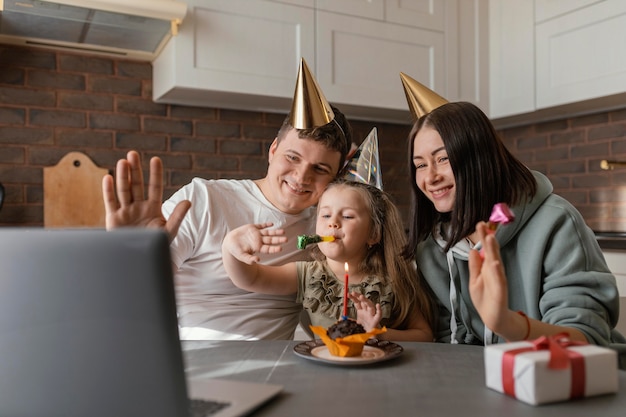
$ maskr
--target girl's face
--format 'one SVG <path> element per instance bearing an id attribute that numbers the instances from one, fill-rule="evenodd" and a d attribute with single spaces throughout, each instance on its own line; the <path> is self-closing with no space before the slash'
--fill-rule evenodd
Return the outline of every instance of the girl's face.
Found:
<path id="1" fill-rule="evenodd" d="M 367 252 L 367 246 L 377 243 L 370 238 L 372 226 L 370 210 L 360 192 L 348 186 L 334 186 L 324 192 L 319 202 L 316 229 L 317 234 L 323 236 L 335 236 L 335 242 L 322 242 L 317 245 L 322 253 L 329 259 L 342 262 L 360 262 Z"/>
<path id="2" fill-rule="evenodd" d="M 446 213 L 452 211 L 455 203 L 455 180 L 452 169 L 449 162 L 448 156 L 441 137 L 437 131 L 428 126 L 423 126 L 416 135 L 413 145 L 413 163 L 415 167 L 415 180 L 418 187 L 433 204 L 436 210 L 441 213 Z"/>

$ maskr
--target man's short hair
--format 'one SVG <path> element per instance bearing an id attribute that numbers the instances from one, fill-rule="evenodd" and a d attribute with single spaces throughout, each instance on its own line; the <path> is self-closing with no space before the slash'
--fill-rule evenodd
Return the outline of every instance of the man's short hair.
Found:
<path id="1" fill-rule="evenodd" d="M 325 125 L 318 127 L 306 129 L 296 129 L 298 133 L 298 138 L 313 140 L 321 143 L 330 150 L 337 151 L 341 154 L 339 168 L 343 167 L 347 154 L 350 149 L 352 142 L 352 129 L 344 114 L 340 110 L 331 105 L 335 118 L 331 122 Z M 283 123 L 277 135 L 277 139 L 279 143 L 293 127 L 291 124 L 291 115 L 288 114 Z"/>

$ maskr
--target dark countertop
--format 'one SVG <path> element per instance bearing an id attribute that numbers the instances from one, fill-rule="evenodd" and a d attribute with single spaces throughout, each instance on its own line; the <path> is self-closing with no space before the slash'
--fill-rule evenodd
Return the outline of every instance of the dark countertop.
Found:
<path id="1" fill-rule="evenodd" d="M 624 417 L 626 408 L 626 371 L 617 371 L 617 393 L 549 404 L 534 407 L 487 387 L 483 346 L 417 342 L 400 342 L 402 353 L 394 359 L 362 366 L 321 363 L 311 350 L 312 346 L 303 341 L 182 341 L 188 378 L 192 380 L 212 378 L 234 379 L 239 381 L 276 384 L 284 387 L 280 395 L 254 412 L 254 416 L 289 417 L 352 416 L 433 416 L 458 417 L 460 406 L 465 417 L 505 416 L 518 417 L 593 416 Z M 588 379 L 594 373 L 589 369 Z"/>
<path id="2" fill-rule="evenodd" d="M 601 249 L 606 250 L 621 250 L 626 251 L 626 232 L 595 232 L 596 237 Z"/>

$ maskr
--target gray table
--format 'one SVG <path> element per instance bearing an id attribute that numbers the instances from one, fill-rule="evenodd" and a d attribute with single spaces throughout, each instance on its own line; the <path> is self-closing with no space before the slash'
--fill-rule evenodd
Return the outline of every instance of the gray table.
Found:
<path id="1" fill-rule="evenodd" d="M 223 341 L 189 341 L 183 343 L 188 375 L 196 377 L 220 378 L 281 384 L 285 389 L 278 397 L 258 410 L 254 416 L 316 416 L 478 416 L 482 417 L 503 416 L 548 416 L 587 417 L 596 415 L 626 417 L 626 372 L 619 371 L 620 393 L 538 406 L 531 406 L 485 387 L 483 348 L 474 346 L 400 342 L 404 349 L 400 356 L 389 361 L 358 367 L 334 366 L 308 360 L 294 354 L 293 347 L 300 342 L 284 341 L 227 342 Z"/>

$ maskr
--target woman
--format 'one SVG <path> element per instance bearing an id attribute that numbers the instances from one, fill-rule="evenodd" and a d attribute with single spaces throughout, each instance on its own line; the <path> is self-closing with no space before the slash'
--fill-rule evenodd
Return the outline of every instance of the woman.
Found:
<path id="1" fill-rule="evenodd" d="M 529 339 L 566 332 L 571 339 L 607 346 L 613 343 L 626 341 L 614 328 L 619 316 L 619 298 L 615 279 L 608 268 L 592 231 L 586 226 L 580 213 L 564 199 L 552 193 L 552 185 L 544 175 L 529 170 L 507 150 L 484 113 L 471 103 L 459 102 L 443 104 L 418 119 L 409 136 L 412 205 L 407 253 L 416 254 L 418 264 L 438 300 L 440 315 L 435 335 L 436 340 L 454 343 L 482 344 Z M 489 235 L 485 224 L 495 203 L 508 203 L 516 219 L 496 230 L 495 236 Z M 475 250 L 481 241 L 485 242 L 485 263 Z"/>

